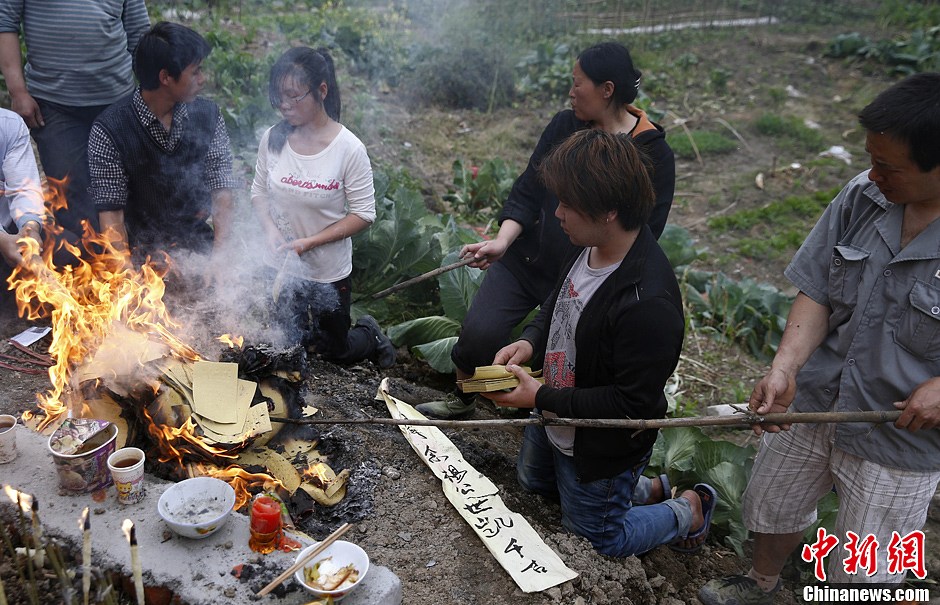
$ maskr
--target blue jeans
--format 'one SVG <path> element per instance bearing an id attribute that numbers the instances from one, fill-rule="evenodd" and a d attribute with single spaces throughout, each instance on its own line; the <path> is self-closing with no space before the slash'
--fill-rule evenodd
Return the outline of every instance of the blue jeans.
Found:
<path id="1" fill-rule="evenodd" d="M 55 213 L 56 222 L 68 232 L 64 237 L 73 243 L 80 238 L 82 233 L 80 221 L 85 218 L 97 232 L 99 223 L 97 211 L 88 192 L 90 182 L 87 151 L 90 129 L 95 119 L 107 106 L 72 107 L 37 99 L 45 126 L 33 128 L 30 133 L 36 142 L 43 170 L 46 176 L 58 180 L 68 177 L 65 193 L 68 207 Z"/>
<path id="2" fill-rule="evenodd" d="M 574 460 L 554 447 L 548 439 L 543 426 L 527 426 L 517 464 L 518 480 L 524 488 L 561 501 L 562 524 L 571 531 L 588 539 L 599 553 L 611 556 L 624 557 L 646 552 L 658 546 L 686 536 L 689 532 L 692 516 L 690 503 L 684 498 L 671 499 L 658 504 L 635 506 L 632 500 L 634 490 L 648 459 L 612 478 L 582 484 L 577 478 Z"/>

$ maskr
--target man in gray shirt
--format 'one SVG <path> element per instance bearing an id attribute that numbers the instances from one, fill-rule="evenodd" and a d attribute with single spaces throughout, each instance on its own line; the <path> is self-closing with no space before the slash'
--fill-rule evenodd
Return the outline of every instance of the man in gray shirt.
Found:
<path id="1" fill-rule="evenodd" d="M 744 521 L 755 536 L 752 566 L 748 574 L 710 581 L 698 594 L 704 605 L 772 603 L 786 559 L 803 541 L 803 532 L 815 522 L 817 502 L 835 488 L 840 504 L 833 534 L 818 534 L 800 553 L 819 581 L 899 583 L 907 571 L 924 578 L 923 523 L 940 474 L 940 401 L 940 219 L 940 72 L 914 75 L 885 90 L 859 114 L 872 167 L 854 178 L 831 203 L 784 273 L 800 291 L 794 301 L 782 339 L 769 372 L 752 391 L 748 406 L 758 413 L 836 411 L 904 411 L 894 424 L 802 424 L 754 427 L 758 435 L 766 430 L 744 498 Z"/>
<path id="2" fill-rule="evenodd" d="M 18 239 L 30 237 L 38 241 L 45 212 L 37 167 L 27 128 L 20 116 L 6 109 L 0 109 L 0 184 L 3 188 L 0 192 L 0 317 L 14 313 L 14 295 L 8 288 L 6 281 L 15 267 L 24 263 Z"/>
<path id="3" fill-rule="evenodd" d="M 86 220 L 97 231 L 99 218 L 87 190 L 89 180 L 87 150 L 89 131 L 94 120 L 106 107 L 135 90 L 130 58 L 138 41 L 150 25 L 144 0 L 0 0 L 0 67 L 11 97 L 12 110 L 22 116 L 36 141 L 44 174 L 55 181 L 68 178 L 65 196 L 69 208 L 56 211 L 56 222 L 67 231 L 66 238 L 75 243 L 82 232 L 81 221 Z M 21 27 L 27 51 L 25 70 L 22 62 L 19 38 Z"/>

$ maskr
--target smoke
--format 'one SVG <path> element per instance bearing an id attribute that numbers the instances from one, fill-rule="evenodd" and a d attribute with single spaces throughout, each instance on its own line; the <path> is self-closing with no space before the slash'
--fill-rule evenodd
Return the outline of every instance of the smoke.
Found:
<path id="1" fill-rule="evenodd" d="M 281 348 L 287 348 L 303 341 L 309 324 L 308 316 L 339 307 L 339 298 L 332 287 L 311 287 L 311 283 L 296 276 L 302 271 L 294 265 L 304 263 L 296 254 L 276 254 L 269 252 L 268 244 L 253 215 L 247 199 L 238 199 L 232 236 L 221 263 L 213 261 L 212 255 L 180 250 L 172 252 L 172 272 L 168 275 L 166 301 L 173 319 L 183 325 L 181 337 L 203 355 L 212 358 L 225 347 L 217 339 L 224 334 L 244 337 L 246 344 L 265 343 Z M 235 198 L 247 198 L 247 193 L 237 192 Z"/>

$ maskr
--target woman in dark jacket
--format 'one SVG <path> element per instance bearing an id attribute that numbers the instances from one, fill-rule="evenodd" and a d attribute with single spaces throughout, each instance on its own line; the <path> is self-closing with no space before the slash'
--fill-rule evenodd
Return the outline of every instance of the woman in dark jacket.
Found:
<path id="1" fill-rule="evenodd" d="M 598 419 L 663 418 L 667 409 L 663 388 L 678 362 L 685 330 L 679 286 L 667 259 L 646 223 L 652 206 L 652 188 L 643 162 L 630 138 L 593 129 L 576 132 L 547 156 L 539 174 L 560 201 L 555 214 L 574 249 L 556 286 L 533 322 L 526 326 L 521 339 L 499 350 L 493 363 L 506 365 L 521 381 L 512 392 L 487 394 L 497 405 L 537 409 L 547 417 Z M 657 431 L 648 430 L 635 435 L 629 429 L 527 426 L 517 468 L 520 482 L 525 488 L 560 499 L 564 526 L 589 539 L 599 552 L 616 557 L 642 553 L 661 544 L 676 542 L 687 551 L 698 547 L 704 539 L 717 496 L 711 487 L 701 483 L 676 498 L 644 506 L 632 505 L 635 487 L 650 455 Z M 544 354 L 544 386 L 518 368 L 537 352 Z"/>
<path id="2" fill-rule="evenodd" d="M 509 342 L 511 332 L 531 311 L 544 302 L 563 267 L 563 262 L 573 248 L 554 215 L 559 199 L 538 179 L 538 169 L 546 155 L 574 132 L 590 128 L 629 135 L 643 152 L 651 170 L 655 201 L 648 223 L 656 239 L 663 231 L 673 198 L 675 177 L 674 156 L 665 139 L 664 129 L 650 121 L 644 112 L 632 105 L 637 95 L 641 73 L 634 67 L 628 50 L 618 43 L 608 42 L 591 47 L 580 54 L 573 70 L 573 82 L 569 93 L 572 109 L 559 112 L 544 130 L 525 171 L 517 178 L 501 213 L 499 233 L 494 239 L 466 246 L 461 251 L 461 256 L 473 255 L 476 260 L 472 265 L 488 271 L 464 321 L 460 337 L 452 352 L 458 380 L 468 378 L 476 367 L 490 364 L 497 350 Z M 471 415 L 474 409 L 473 397 L 456 393 L 447 399 L 418 406 L 419 411 L 438 418 L 461 418 Z"/>

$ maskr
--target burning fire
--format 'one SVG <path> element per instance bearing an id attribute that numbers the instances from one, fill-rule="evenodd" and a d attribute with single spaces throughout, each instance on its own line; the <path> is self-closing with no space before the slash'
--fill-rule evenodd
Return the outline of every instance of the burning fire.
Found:
<path id="1" fill-rule="evenodd" d="M 317 485 L 322 487 L 328 484 L 335 479 L 336 476 L 334 471 L 327 465 L 321 462 L 314 462 L 307 467 L 303 472 L 303 476 L 312 480 Z"/>
<path id="2" fill-rule="evenodd" d="M 20 507 L 23 512 L 30 512 L 32 506 L 33 496 L 24 492 L 21 492 L 9 485 L 4 485 L 3 490 L 6 495 L 11 501 L 13 503 Z"/>
<path id="3" fill-rule="evenodd" d="M 234 349 L 239 349 L 243 347 L 244 341 L 244 337 L 236 335 L 224 334 L 218 337 L 218 341 Z"/>
<path id="4" fill-rule="evenodd" d="M 24 239 L 26 266 L 15 269 L 8 281 L 15 289 L 20 314 L 32 320 L 43 317 L 51 318 L 52 338 L 49 352 L 56 362 L 48 371 L 52 387 L 46 394 L 38 394 L 39 406 L 45 416 L 39 419 L 37 429 L 41 431 L 65 414 L 81 416 L 83 403 L 81 386 L 89 377 L 87 366 L 99 357 L 135 362 L 138 370 L 143 368 L 143 354 L 135 356 L 134 348 L 157 350 L 158 356 L 169 355 L 185 362 L 200 360 L 200 355 L 175 334 L 181 326 L 171 318 L 163 301 L 165 286 L 163 278 L 170 265 L 167 255 L 160 263 L 147 262 L 139 268 L 134 267 L 127 251 L 116 247 L 116 234 L 110 231 L 98 235 L 85 223 L 83 239 L 87 257 L 82 258 L 79 249 L 65 242 L 61 244 L 80 261 L 76 266 L 57 267 L 53 260 L 53 246 L 49 237 L 41 255 L 36 241 Z M 280 486 L 280 481 L 266 474 L 250 473 L 233 464 L 223 469 L 216 465 L 221 461 L 235 460 L 243 444 L 226 449 L 208 444 L 197 434 L 194 420 L 190 416 L 178 427 L 156 422 L 145 405 L 141 405 L 141 418 L 157 452 L 155 459 L 187 470 L 191 476 L 202 474 L 220 478 L 230 483 L 236 490 L 236 509 L 250 501 L 249 490 L 261 486 L 270 489 Z M 63 182 L 53 182 L 47 205 L 52 209 L 65 206 Z M 242 348 L 244 337 L 226 334 L 217 339 L 232 348 Z M 165 385 L 158 379 L 149 383 L 156 395 Z M 26 411 L 24 420 L 31 420 L 34 415 Z M 62 230 L 47 224 L 47 230 Z"/>
<path id="5" fill-rule="evenodd" d="M 227 450 L 210 446 L 195 434 L 195 424 L 190 416 L 180 428 L 155 423 L 145 408 L 143 412 L 148 421 L 147 428 L 160 451 L 159 462 L 177 462 L 180 466 L 184 466 L 184 455 L 193 453 L 193 447 L 197 453 L 205 453 L 212 456 L 233 459 L 238 457 L 234 454 L 230 454 Z"/>
<path id="6" fill-rule="evenodd" d="M 206 469 L 206 475 L 226 481 L 235 489 L 236 499 L 234 507 L 237 511 L 251 500 L 251 491 L 260 488 L 266 491 L 271 490 L 280 485 L 278 481 L 269 475 L 261 473 L 249 473 L 239 466 L 233 465 L 223 469 Z"/>
<path id="7" fill-rule="evenodd" d="M 87 249 L 96 251 L 90 253 L 90 260 L 81 259 L 76 266 L 56 267 L 52 259 L 53 250 L 51 245 L 46 246 L 40 257 L 37 243 L 25 238 L 27 266 L 15 269 L 9 281 L 14 286 L 20 314 L 32 319 L 49 316 L 52 324 L 52 341 L 49 352 L 56 361 L 49 371 L 52 388 L 46 395 L 39 395 L 39 405 L 46 415 L 39 428 L 44 428 L 79 403 L 70 399 L 79 386 L 73 379 L 76 368 L 89 359 L 115 330 L 124 328 L 166 345 L 175 357 L 190 360 L 199 359 L 199 354 L 173 333 L 180 327 L 170 317 L 163 302 L 165 287 L 161 273 L 149 262 L 138 269 L 132 265 L 126 252 L 116 249 L 109 232 L 104 235 L 94 234 L 86 224 L 84 239 Z M 63 246 L 76 257 L 81 256 L 77 248 L 64 241 Z"/>

